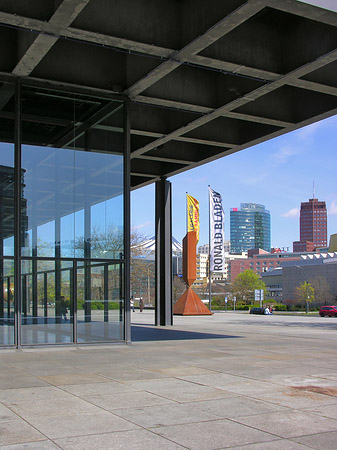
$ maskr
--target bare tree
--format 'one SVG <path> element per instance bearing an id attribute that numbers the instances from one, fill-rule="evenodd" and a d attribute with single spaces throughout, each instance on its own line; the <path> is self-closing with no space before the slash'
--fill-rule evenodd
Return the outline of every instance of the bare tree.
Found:
<path id="1" fill-rule="evenodd" d="M 325 277 L 321 276 L 318 276 L 311 280 L 311 285 L 313 286 L 315 293 L 315 302 L 317 306 L 325 305 L 330 304 L 332 303 L 334 299 L 331 290 L 331 288 Z"/>
<path id="2" fill-rule="evenodd" d="M 175 303 L 179 300 L 180 296 L 184 293 L 187 287 L 187 286 L 180 276 L 174 276 L 173 281 L 172 291 L 173 293 L 173 303 Z"/>

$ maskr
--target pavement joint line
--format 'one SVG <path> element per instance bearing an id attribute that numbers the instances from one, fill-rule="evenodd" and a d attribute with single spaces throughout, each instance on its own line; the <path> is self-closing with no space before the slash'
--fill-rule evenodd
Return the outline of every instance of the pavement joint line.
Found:
<path id="1" fill-rule="evenodd" d="M 15 414 L 23 421 L 28 424 L 28 425 L 34 429 L 40 434 L 45 437 L 46 440 L 50 440 L 49 439 L 43 432 L 38 429 L 27 420 L 23 417 L 21 416 L 10 408 L 10 406 L 4 405 L 9 409 Z M 37 442 L 41 442 L 41 440 L 31 440 L 33 441 L 28 441 L 22 443 Z M 14 418 L 13 420 L 15 420 Z"/>
<path id="2" fill-rule="evenodd" d="M 234 423 L 238 424 L 242 426 L 245 426 L 254 430 L 262 432 L 270 435 L 275 437 L 279 439 L 287 439 L 283 436 L 281 436 L 275 433 L 273 433 L 269 431 L 265 431 L 255 426 L 244 424 L 238 421 L 233 418 L 228 418 L 228 420 Z M 269 412 L 269 415 L 274 414 L 276 413 Z M 297 435 L 296 437 L 298 437 Z"/>

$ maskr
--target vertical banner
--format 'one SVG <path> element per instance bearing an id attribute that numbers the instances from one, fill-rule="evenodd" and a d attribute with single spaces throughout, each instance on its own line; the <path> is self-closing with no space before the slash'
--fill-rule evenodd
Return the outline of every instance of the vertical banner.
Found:
<path id="1" fill-rule="evenodd" d="M 193 197 L 187 194 L 187 232 L 194 231 L 196 232 L 197 238 L 197 243 L 199 240 L 199 227 L 200 229 L 199 220 L 199 202 Z"/>
<path id="2" fill-rule="evenodd" d="M 224 272 L 224 213 L 222 205 L 222 199 L 221 195 L 209 187 L 210 220 L 210 272 Z"/>

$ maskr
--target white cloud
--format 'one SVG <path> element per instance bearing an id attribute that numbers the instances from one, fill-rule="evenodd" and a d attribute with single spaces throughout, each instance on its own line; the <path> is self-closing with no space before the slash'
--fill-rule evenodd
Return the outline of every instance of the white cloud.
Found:
<path id="1" fill-rule="evenodd" d="M 333 200 L 330 205 L 328 210 L 328 214 L 331 215 L 337 215 L 337 204 L 336 200 Z"/>
<path id="2" fill-rule="evenodd" d="M 273 161 L 275 165 L 280 165 L 286 163 L 291 157 L 295 155 L 299 152 L 297 148 L 293 146 L 282 146 L 277 152 L 272 155 Z"/>
<path id="3" fill-rule="evenodd" d="M 295 218 L 299 217 L 299 208 L 294 208 L 280 215 L 283 217 L 290 218 Z"/>
<path id="4" fill-rule="evenodd" d="M 134 225 L 131 227 L 135 230 L 137 230 L 148 227 L 152 225 L 152 222 L 150 221 L 146 221 L 148 222 L 145 222 L 141 224 Z"/>
<path id="5" fill-rule="evenodd" d="M 306 139 L 310 138 L 315 134 L 317 130 L 321 129 L 326 125 L 324 121 L 319 121 L 314 123 L 313 123 L 304 127 L 297 131 L 297 134 L 300 139 Z"/>

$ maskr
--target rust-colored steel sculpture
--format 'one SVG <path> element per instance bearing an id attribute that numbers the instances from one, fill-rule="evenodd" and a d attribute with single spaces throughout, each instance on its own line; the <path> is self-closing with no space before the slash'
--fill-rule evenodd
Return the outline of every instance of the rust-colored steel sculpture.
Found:
<path id="1" fill-rule="evenodd" d="M 173 308 L 173 315 L 213 315 L 204 304 L 196 293 L 192 290 L 191 286 L 196 278 L 196 249 L 197 239 L 195 230 L 187 233 L 183 240 L 183 278 L 188 287 L 184 293 L 175 304 Z"/>

